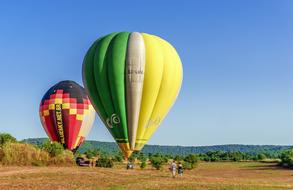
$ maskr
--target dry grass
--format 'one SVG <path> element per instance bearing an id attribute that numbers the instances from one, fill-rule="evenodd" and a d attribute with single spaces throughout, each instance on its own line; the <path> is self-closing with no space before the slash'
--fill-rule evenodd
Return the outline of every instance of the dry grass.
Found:
<path id="1" fill-rule="evenodd" d="M 4 166 L 0 167 L 0 185 L 1 189 L 43 189 L 47 190 L 80 189 L 106 190 L 141 189 L 153 190 L 157 189 L 164 190 L 195 190 L 199 189 L 208 190 L 262 190 L 285 189 L 293 189 L 293 170 L 282 169 L 271 163 L 254 163 L 256 162 L 228 163 L 200 163 L 198 167 L 194 170 L 185 172 L 183 177 L 179 177 L 172 179 L 168 170 L 167 166 L 161 171 L 154 170 L 150 168 L 143 170 L 138 169 L 132 170 L 125 170 L 124 165 L 117 166 L 109 169 L 105 168 L 92 168 L 70 167 L 8 167 Z"/>
<path id="2" fill-rule="evenodd" d="M 45 166 L 49 165 L 62 166 L 75 166 L 74 157 L 71 151 L 66 150 L 62 152 L 63 153 L 54 157 L 51 157 L 48 152 L 45 151 L 30 144 L 16 143 L 7 143 L 2 147 L 0 147 L 0 164 L 10 166 Z"/>

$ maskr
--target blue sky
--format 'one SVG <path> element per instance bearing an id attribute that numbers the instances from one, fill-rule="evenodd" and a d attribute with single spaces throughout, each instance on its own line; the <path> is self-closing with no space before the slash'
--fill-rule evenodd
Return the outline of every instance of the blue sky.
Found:
<path id="1" fill-rule="evenodd" d="M 1 87 L 0 100 L 1 105 L 0 114 L 0 132 L 8 132 L 20 139 L 31 137 L 45 137 L 46 135 L 39 121 L 38 108 L 40 100 L 48 88 L 61 80 L 70 79 L 82 84 L 81 75 L 82 58 L 93 41 L 103 35 L 116 31 L 135 31 L 151 33 L 162 37 L 175 46 L 182 60 L 184 72 L 183 86 L 177 101 L 165 120 L 148 143 L 152 144 L 194 145 L 233 144 L 293 144 L 293 2 L 280 0 L 271 1 L 249 0 L 238 1 L 230 0 L 214 1 L 208 0 L 196 1 L 58 1 L 0 1 L 0 83 Z M 112 141 L 112 137 L 97 118 L 95 124 L 88 138 L 104 141 Z"/>

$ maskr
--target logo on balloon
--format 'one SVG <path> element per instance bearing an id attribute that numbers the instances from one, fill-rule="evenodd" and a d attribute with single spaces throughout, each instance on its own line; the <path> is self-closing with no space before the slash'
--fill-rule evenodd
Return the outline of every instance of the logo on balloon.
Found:
<path id="1" fill-rule="evenodd" d="M 120 119 L 118 115 L 114 113 L 114 114 L 111 115 L 111 118 L 107 118 L 106 122 L 108 127 L 109 128 L 113 128 L 115 124 L 116 125 L 120 123 Z"/>
<path id="2" fill-rule="evenodd" d="M 152 126 L 158 126 L 160 123 L 161 122 L 161 118 L 158 116 L 157 118 L 153 120 L 151 119 L 150 119 L 145 127 L 146 128 L 148 128 Z"/>

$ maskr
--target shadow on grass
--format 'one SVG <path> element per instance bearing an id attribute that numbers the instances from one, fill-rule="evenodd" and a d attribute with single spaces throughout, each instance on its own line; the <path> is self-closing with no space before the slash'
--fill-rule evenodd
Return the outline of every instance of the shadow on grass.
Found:
<path id="1" fill-rule="evenodd" d="M 281 165 L 279 164 L 281 163 L 269 163 L 265 164 L 263 163 L 259 165 L 249 165 L 241 167 L 241 169 L 248 170 L 284 170 L 293 171 L 293 169 L 291 168 L 285 167 Z"/>

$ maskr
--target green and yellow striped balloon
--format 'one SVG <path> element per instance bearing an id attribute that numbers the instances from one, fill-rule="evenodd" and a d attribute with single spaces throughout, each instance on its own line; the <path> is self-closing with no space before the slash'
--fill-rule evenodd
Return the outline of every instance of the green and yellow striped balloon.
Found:
<path id="1" fill-rule="evenodd" d="M 183 74 L 181 61 L 174 47 L 164 40 L 156 36 L 144 33 L 132 32 L 120 32 L 107 35 L 95 41 L 88 51 L 84 59 L 83 66 L 83 81 L 92 103 L 100 117 L 118 144 L 127 159 L 132 152 L 141 150 L 162 121 L 172 106 L 175 101 L 181 86 Z"/>

